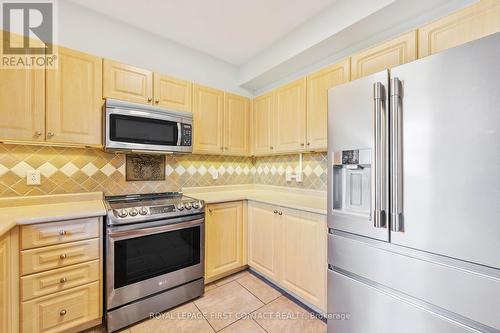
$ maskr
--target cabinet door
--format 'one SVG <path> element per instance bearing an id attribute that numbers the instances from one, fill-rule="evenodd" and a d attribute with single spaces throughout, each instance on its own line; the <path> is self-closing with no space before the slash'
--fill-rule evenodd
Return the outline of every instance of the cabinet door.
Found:
<path id="1" fill-rule="evenodd" d="M 305 149 L 306 136 L 306 78 L 304 77 L 277 89 L 275 93 L 275 121 L 273 125 L 275 146 L 275 152 L 293 152 Z"/>
<path id="2" fill-rule="evenodd" d="M 250 137 L 249 133 L 250 127 L 250 100 L 244 97 L 228 93 L 225 93 L 224 97 L 225 101 L 224 106 L 224 153 L 232 155 L 247 155 L 250 150 Z"/>
<path id="3" fill-rule="evenodd" d="M 307 301 L 321 309 L 326 311 L 326 285 L 327 263 L 327 237 L 326 216 L 312 213 L 287 209 L 280 209 L 282 222 L 283 228 L 281 233 L 282 237 L 282 245 L 281 252 L 287 255 L 282 257 L 281 266 L 281 282 L 282 286 Z"/>
<path id="4" fill-rule="evenodd" d="M 47 122 L 47 129 L 46 138 L 48 142 L 67 143 L 87 145 L 102 145 L 102 58 L 60 47 L 58 51 L 59 62 L 58 69 L 46 69 L 47 81 L 46 93 L 47 99 L 47 108 L 46 112 Z"/>
<path id="5" fill-rule="evenodd" d="M 416 37 L 416 31 L 412 31 L 384 43 L 363 51 L 351 57 L 351 80 L 352 80 L 387 69 L 415 60 L 417 56 Z"/>
<path id="6" fill-rule="evenodd" d="M 328 89 L 345 82 L 349 81 L 350 77 L 350 58 L 330 66 L 308 76 L 307 77 L 307 141 L 306 145 L 307 149 L 322 150 L 327 150 L 327 125 L 328 103 Z"/>
<path id="7" fill-rule="evenodd" d="M 151 71 L 131 66 L 107 59 L 104 59 L 103 64 L 103 98 L 113 98 L 137 103 L 152 104 L 153 92 L 153 74 Z"/>
<path id="8" fill-rule="evenodd" d="M 468 42 L 500 31 L 500 1 L 496 0 L 482 0 L 475 4 L 424 26 L 418 29 L 418 56 L 421 58 Z"/>
<path id="9" fill-rule="evenodd" d="M 191 106 L 192 102 L 192 86 L 191 82 L 174 78 L 167 76 L 154 73 L 154 99 L 155 105 L 179 111 L 191 112 L 192 110 Z"/>
<path id="10" fill-rule="evenodd" d="M 45 71 L 42 69 L 0 69 L 0 139 L 7 140 L 44 141 L 45 131 Z M 11 44 L 22 46 L 22 38 L 17 35 L 11 34 Z M 4 44 L 0 36 L 0 47 Z"/>
<path id="11" fill-rule="evenodd" d="M 273 92 L 271 92 L 254 99 L 253 112 L 253 142 L 254 146 L 253 149 L 255 155 L 260 155 L 272 152 L 274 150 L 272 136 L 273 131 L 272 128 L 274 104 Z"/>
<path id="12" fill-rule="evenodd" d="M 243 266 L 243 203 L 239 201 L 209 205 L 207 207 L 206 222 L 206 239 L 205 243 L 206 253 L 206 280 Z"/>
<path id="13" fill-rule="evenodd" d="M 272 206 L 251 202 L 248 205 L 248 265 L 268 278 L 277 282 L 279 281 L 279 239 L 280 235 L 279 224 L 280 220 L 277 217 Z"/>
<path id="14" fill-rule="evenodd" d="M 0 333 L 5 333 L 9 332 L 10 310 L 9 311 L 10 303 L 10 238 L 10 234 L 8 233 L 5 235 L 0 237 Z"/>
<path id="15" fill-rule="evenodd" d="M 194 84 L 193 89 L 193 126 L 194 146 L 193 148 L 196 153 L 208 153 L 221 154 L 223 151 L 223 128 L 224 92 L 219 90 Z"/>

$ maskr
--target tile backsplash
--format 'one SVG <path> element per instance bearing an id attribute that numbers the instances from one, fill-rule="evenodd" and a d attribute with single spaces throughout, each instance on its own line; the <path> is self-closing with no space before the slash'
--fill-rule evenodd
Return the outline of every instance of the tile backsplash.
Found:
<path id="1" fill-rule="evenodd" d="M 255 183 L 262 184 L 297 187 L 320 190 L 326 190 L 326 153 L 304 154 L 303 163 L 304 179 L 303 183 L 285 182 L 285 172 L 287 168 L 294 170 L 298 165 L 298 155 L 289 155 L 257 158 L 201 155 L 167 155 L 165 166 L 165 181 L 125 181 L 125 154 L 107 153 L 99 149 L 69 148 L 60 147 L 0 144 L 0 197 L 101 191 L 108 195 L 170 191 L 176 191 L 183 187 L 222 185 L 249 184 Z M 35 169 L 41 172 L 41 186 L 26 186 L 26 171 Z M 217 179 L 213 179 L 214 174 L 218 175 Z"/>

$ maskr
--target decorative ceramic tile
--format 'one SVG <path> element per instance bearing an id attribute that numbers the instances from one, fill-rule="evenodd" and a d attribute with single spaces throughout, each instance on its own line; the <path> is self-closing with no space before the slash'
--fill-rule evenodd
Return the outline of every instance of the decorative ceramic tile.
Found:
<path id="1" fill-rule="evenodd" d="M 101 191 L 108 195 L 170 191 L 177 191 L 183 187 L 246 184 L 264 184 L 322 190 L 326 190 L 327 154 L 323 153 L 303 154 L 303 183 L 285 182 L 285 171 L 298 169 L 298 155 L 286 155 L 252 158 L 248 157 L 197 155 L 191 154 L 166 156 L 164 170 L 166 179 L 158 181 L 126 181 L 126 159 L 124 154 L 110 153 L 97 149 L 12 145 L 0 144 L 0 197 L 97 191 Z M 41 186 L 26 186 L 26 171 L 35 169 L 41 171 Z"/>
<path id="2" fill-rule="evenodd" d="M 131 154 L 126 156 L 126 180 L 129 181 L 161 181 L 165 180 L 166 169 L 165 166 L 165 155 L 143 155 Z"/>

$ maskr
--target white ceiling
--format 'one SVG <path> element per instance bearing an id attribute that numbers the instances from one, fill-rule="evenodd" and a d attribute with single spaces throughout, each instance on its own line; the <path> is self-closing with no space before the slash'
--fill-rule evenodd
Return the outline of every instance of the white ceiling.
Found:
<path id="1" fill-rule="evenodd" d="M 242 65 L 301 25 L 333 4 L 337 0 L 145 0 L 141 1 L 133 0 L 71 0 L 83 6 L 123 22 L 223 60 L 237 66 Z"/>

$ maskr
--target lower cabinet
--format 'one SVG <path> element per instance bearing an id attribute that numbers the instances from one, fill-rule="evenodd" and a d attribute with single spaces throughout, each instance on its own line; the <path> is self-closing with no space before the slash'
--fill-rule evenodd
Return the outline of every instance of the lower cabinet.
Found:
<path id="1" fill-rule="evenodd" d="M 246 265 L 245 255 L 246 251 L 245 219 L 244 208 L 246 204 L 240 201 L 207 205 L 205 224 L 205 255 L 206 259 L 205 276 L 207 282 L 211 281 L 230 273 Z"/>
<path id="2" fill-rule="evenodd" d="M 250 267 L 276 283 L 277 285 L 306 302 L 326 312 L 326 287 L 327 265 L 327 235 L 326 216 L 307 212 L 254 202 L 250 202 L 248 208 L 248 262 Z"/>
<path id="3" fill-rule="evenodd" d="M 16 332 L 18 328 L 16 323 L 17 319 L 17 302 L 16 285 L 17 276 L 13 274 L 15 262 L 17 258 L 13 253 L 16 249 L 14 248 L 16 243 L 15 238 L 17 234 L 17 227 L 16 230 L 11 231 L 0 237 L 0 333 L 5 333 Z"/>

